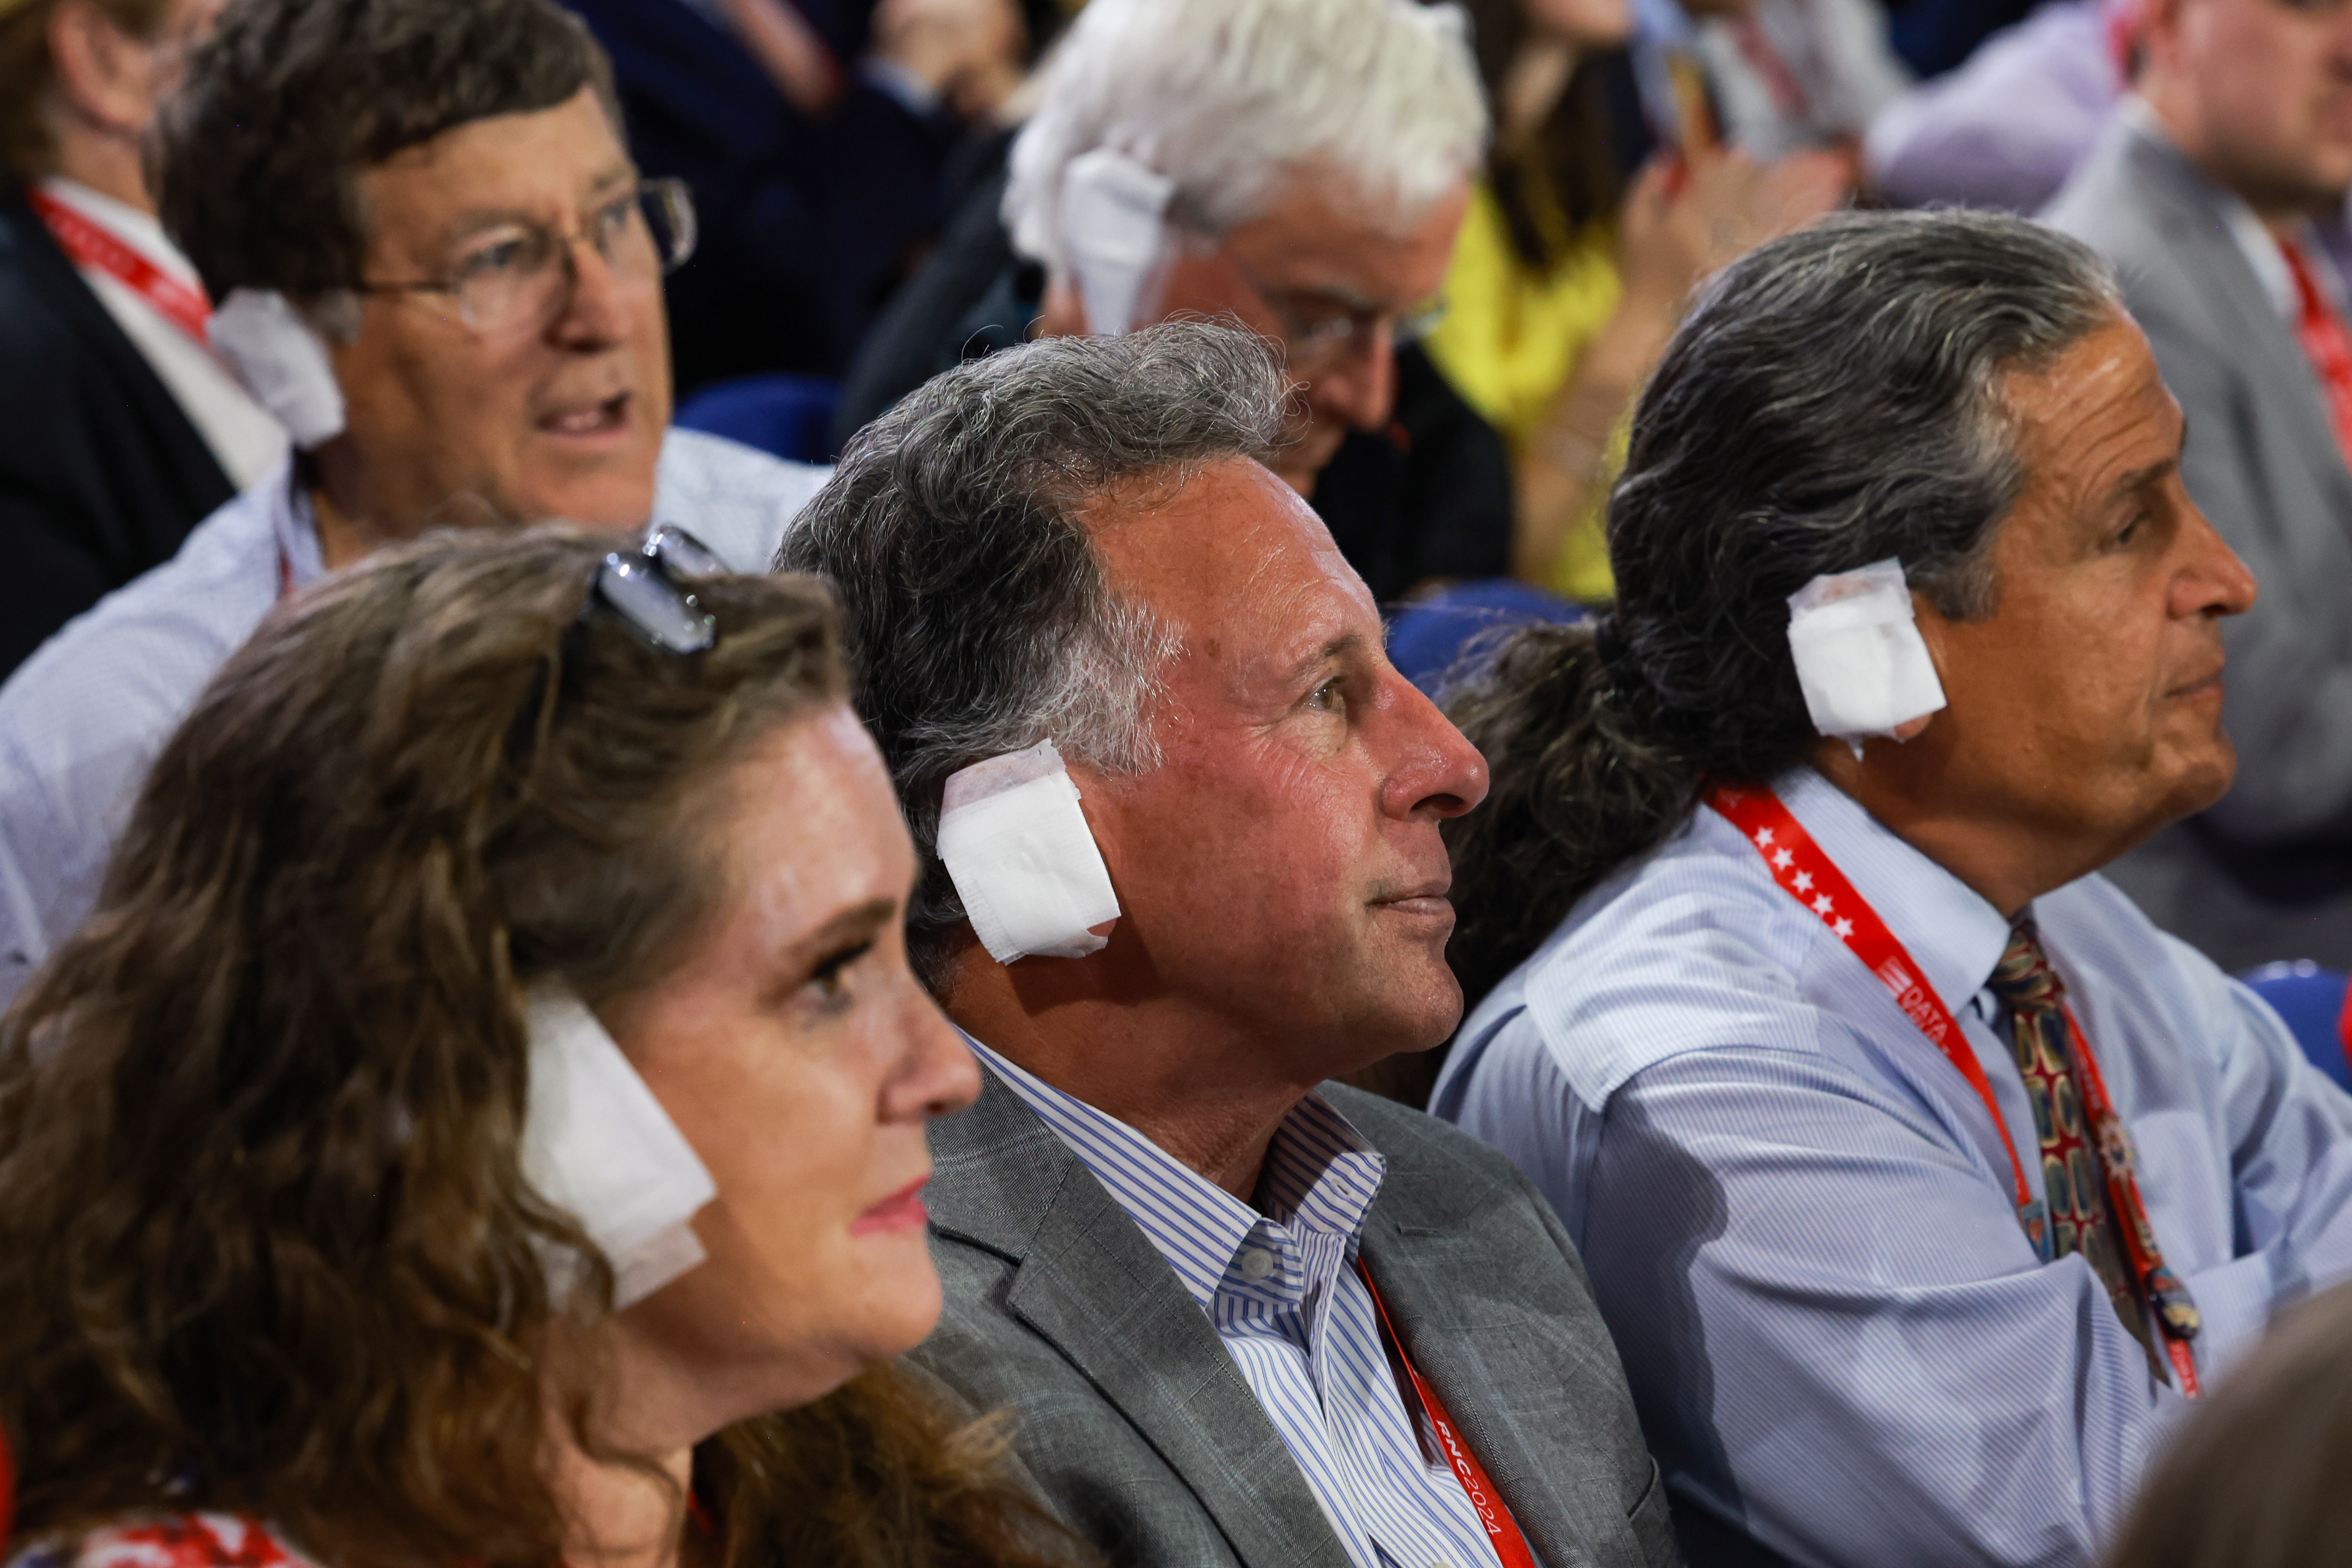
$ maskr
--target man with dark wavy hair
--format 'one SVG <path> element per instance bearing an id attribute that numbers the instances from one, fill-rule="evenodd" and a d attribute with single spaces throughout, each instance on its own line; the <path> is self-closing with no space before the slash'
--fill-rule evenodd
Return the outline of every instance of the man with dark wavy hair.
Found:
<path id="1" fill-rule="evenodd" d="M 1481 1002 L 1457 1036 L 1433 1108 L 1509 1154 L 1549 1198 L 1584 1254 L 1696 1563 L 2090 1564 L 2105 1548 L 2168 1423 L 2259 1334 L 2273 1308 L 2352 1273 L 2352 1101 L 2315 1069 L 2266 1005 L 2144 917 L 2098 868 L 2229 786 L 2221 624 L 2253 603 L 2254 582 L 2182 488 L 2182 416 L 2105 265 L 2081 243 L 2012 218 L 1957 213 L 1847 215 L 1762 247 L 1722 274 L 1680 331 L 1639 406 L 1609 529 L 1620 598 L 1599 627 L 1525 633 L 1454 711 L 1494 767 L 1489 803 L 1452 834 L 1464 913 L 1454 956 Z"/>
<path id="2" fill-rule="evenodd" d="M 191 64 L 156 132 L 161 213 L 217 302 L 210 337 L 293 437 L 297 455 L 203 523 L 173 559 L 67 629 L 0 688 L 0 1001 L 86 910 L 132 789 L 200 687 L 280 596 L 386 542 L 435 528 L 561 518 L 618 531 L 683 521 L 736 565 L 760 563 L 823 474 L 705 436 L 674 430 L 661 276 L 692 247 L 692 210 L 676 186 L 640 179 L 625 145 L 604 58 L 582 25 L 548 0 L 240 0 Z"/>

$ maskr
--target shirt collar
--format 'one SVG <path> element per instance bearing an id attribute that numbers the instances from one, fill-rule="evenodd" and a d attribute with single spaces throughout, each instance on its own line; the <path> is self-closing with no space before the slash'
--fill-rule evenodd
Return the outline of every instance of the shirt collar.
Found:
<path id="1" fill-rule="evenodd" d="M 262 483 L 269 498 L 269 519 L 277 547 L 278 568 L 281 574 L 280 587 L 286 591 L 300 588 L 324 574 L 323 556 L 312 500 L 290 457 Z"/>
<path id="2" fill-rule="evenodd" d="M 966 1033 L 964 1037 L 981 1061 L 1054 1131 L 1164 1257 L 1196 1302 L 1208 1312 L 1222 1289 L 1296 1298 L 1306 1289 L 1282 1233 L 1305 1229 L 1339 1237 L 1352 1258 L 1384 1173 L 1384 1160 L 1336 1109 L 1311 1094 L 1286 1114 L 1270 1142 L 1260 1189 L 1267 1207 L 1263 1214 L 1186 1166 L 1137 1130 L 1025 1070 Z M 1274 1277 L 1248 1276 L 1236 1258 L 1255 1237 L 1260 1246 L 1286 1255 Z"/>
<path id="3" fill-rule="evenodd" d="M 1879 823 L 1862 805 L 1810 767 L 1801 767 L 1776 781 L 1774 792 L 1911 955 L 1948 1011 L 1958 1015 L 1981 992 L 2010 942 L 2011 920 L 1950 872 Z"/>

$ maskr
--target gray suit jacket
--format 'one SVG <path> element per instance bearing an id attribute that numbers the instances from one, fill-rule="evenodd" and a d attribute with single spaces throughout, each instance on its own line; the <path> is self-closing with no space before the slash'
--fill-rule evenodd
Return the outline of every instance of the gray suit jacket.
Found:
<path id="1" fill-rule="evenodd" d="M 2118 267 L 2129 309 L 2150 340 L 2166 380 L 2189 418 L 2183 477 L 2191 496 L 2258 579 L 2258 606 L 2224 626 L 2230 658 L 2225 721 L 2240 754 L 2236 785 L 2214 810 L 2171 829 L 2109 870 L 2159 924 L 2196 943 L 2228 969 L 2264 960 L 2310 957 L 2352 968 L 2352 484 L 2314 370 L 2226 226 L 2226 198 L 2179 152 L 2119 115 L 2042 218 L 2092 244 Z"/>
<path id="2" fill-rule="evenodd" d="M 979 1411 L 1009 1405 L 1017 1413 L 1017 1454 L 1065 1521 L 1121 1564 L 1347 1568 L 1349 1561 L 1301 1473 L 1207 1318 L 1150 1242 L 1055 1134 L 992 1074 L 977 1105 L 933 1127 L 934 1177 L 926 1193 L 947 1305 L 939 1328 L 912 1358 Z M 1366 1222 L 1361 1252 L 1412 1360 L 1457 1422 L 1546 1568 L 1675 1563 L 1664 1489 L 1643 1445 L 1619 1362 L 1570 1242 L 1544 1202 L 1503 1156 L 1423 1114 L 1339 1085 L 1321 1091 L 1388 1160 L 1385 1179 Z"/>

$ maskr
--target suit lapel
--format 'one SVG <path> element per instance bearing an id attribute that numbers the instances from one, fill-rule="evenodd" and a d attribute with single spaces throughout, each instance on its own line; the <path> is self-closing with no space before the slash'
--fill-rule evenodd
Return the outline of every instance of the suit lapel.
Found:
<path id="1" fill-rule="evenodd" d="M 1483 1334 L 1463 1320 L 1461 1281 L 1494 1266 L 1493 1257 L 1454 1256 L 1449 1240 L 1471 1229 L 1421 1204 L 1411 1174 L 1392 1156 L 1388 1176 L 1365 1228 L 1362 1257 L 1413 1366 L 1434 1390 L 1546 1568 L 1569 1568 L 1597 1563 L 1605 1555 L 1576 1532 L 1574 1521 L 1588 1511 L 1562 1493 L 1544 1455 L 1578 1443 L 1580 1435 L 1559 1431 L 1513 1397 L 1514 1385 L 1528 1382 L 1490 1363 L 1481 1349 L 1494 1341 L 1491 1324 Z M 1538 1382 L 1554 1373 L 1532 1362 L 1522 1371 Z"/>
<path id="2" fill-rule="evenodd" d="M 1213 1519 L 1243 1563 L 1347 1565 L 1349 1560 L 1299 1469 L 1205 1315 L 1157 1250 L 1080 1162 L 1010 1089 L 985 1070 L 983 1094 L 974 1108 L 934 1126 L 935 1176 L 929 1195 L 936 1228 L 1018 1261 L 1005 1305 L 1013 1315 L 1055 1347 L 1157 1451 Z"/>

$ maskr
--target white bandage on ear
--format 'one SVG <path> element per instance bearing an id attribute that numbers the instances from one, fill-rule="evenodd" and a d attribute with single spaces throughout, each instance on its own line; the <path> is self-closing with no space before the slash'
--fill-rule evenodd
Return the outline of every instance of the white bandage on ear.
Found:
<path id="1" fill-rule="evenodd" d="M 1943 709 L 1948 703 L 1934 664 L 1916 623 L 1913 603 L 1900 560 L 1888 559 L 1846 573 L 1818 576 L 1787 600 L 1790 610 L 1789 641 L 1810 716 L 1822 735 L 1846 740 L 1859 756 L 1861 736 L 1892 737 L 1899 726 Z"/>
<path id="2" fill-rule="evenodd" d="M 717 1195 L 714 1183 L 699 1158 L 595 1016 L 560 981 L 534 985 L 530 997 L 529 1096 L 523 1131 L 522 1162 L 525 1177 L 542 1198 L 573 1216 L 609 1261 L 614 1273 L 614 1308 L 625 1308 L 643 1300 L 703 1261 L 706 1255 L 688 1221 Z M 550 1258 L 550 1279 L 560 1300 L 578 1274 L 572 1259 Z"/>
<path id="3" fill-rule="evenodd" d="M 303 315 L 278 290 L 234 289 L 210 317 L 210 344 L 258 404 L 283 426 L 296 447 L 310 451 L 342 432 L 345 426 L 345 405 L 323 342 Z"/>
<path id="4" fill-rule="evenodd" d="M 1079 795 L 1055 745 L 1047 741 L 960 770 L 947 780 L 936 844 L 976 932 L 992 957 L 1003 965 L 1024 956 L 1081 957 L 1105 947 L 1107 940 L 1088 928 L 1119 918 L 1121 912 L 1102 857 L 1082 813 Z"/>
<path id="5" fill-rule="evenodd" d="M 1100 146 L 1072 160 L 1064 170 L 1059 212 L 1064 243 L 1086 310 L 1090 332 L 1117 336 L 1134 327 L 1145 281 L 1160 258 L 1164 238 L 1162 216 L 1174 189 L 1173 182 L 1118 151 Z"/>

